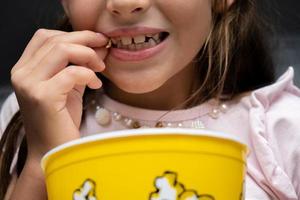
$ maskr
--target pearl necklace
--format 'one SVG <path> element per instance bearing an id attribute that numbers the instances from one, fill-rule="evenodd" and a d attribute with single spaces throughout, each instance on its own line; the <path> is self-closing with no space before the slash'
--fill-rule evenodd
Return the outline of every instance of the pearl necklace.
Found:
<path id="1" fill-rule="evenodd" d="M 133 129 L 142 128 L 148 128 L 152 127 L 161 128 L 165 127 L 174 128 L 189 128 L 202 129 L 206 128 L 201 118 L 205 116 L 209 116 L 213 119 L 218 119 L 218 118 L 221 113 L 225 113 L 229 110 L 227 104 L 223 103 L 213 108 L 211 111 L 204 114 L 196 118 L 183 121 L 173 121 L 171 122 L 159 120 L 148 121 L 135 119 L 136 118 L 131 118 L 127 116 L 122 115 L 116 111 L 113 111 L 96 104 L 96 100 L 92 100 L 92 104 L 96 106 L 95 117 L 96 120 L 99 125 L 104 126 L 108 126 L 112 121 L 113 120 L 122 124 L 124 127 Z M 150 125 L 151 123 L 156 125 L 152 126 Z"/>

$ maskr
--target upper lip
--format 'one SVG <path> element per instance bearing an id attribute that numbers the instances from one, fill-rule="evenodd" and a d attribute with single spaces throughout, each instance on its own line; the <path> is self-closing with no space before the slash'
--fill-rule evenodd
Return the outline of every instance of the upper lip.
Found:
<path id="1" fill-rule="evenodd" d="M 108 32 L 104 32 L 103 34 L 110 38 L 117 37 L 134 37 L 139 35 L 154 34 L 162 32 L 166 32 L 165 30 L 157 28 L 143 27 L 131 27 L 129 28 L 124 28 L 116 29 L 112 31 Z"/>

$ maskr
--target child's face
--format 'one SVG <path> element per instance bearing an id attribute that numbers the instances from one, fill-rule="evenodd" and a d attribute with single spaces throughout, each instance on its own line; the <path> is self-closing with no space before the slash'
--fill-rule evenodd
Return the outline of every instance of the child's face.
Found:
<path id="1" fill-rule="evenodd" d="M 161 87 L 168 81 L 168 85 L 175 87 L 183 81 L 193 78 L 194 70 L 188 70 L 193 68 L 191 63 L 203 45 L 210 32 L 212 16 L 211 0 L 108 0 L 63 0 L 65 9 L 71 21 L 74 30 L 83 30 L 88 29 L 97 32 L 105 33 L 120 28 L 142 26 L 157 28 L 162 29 L 170 34 L 166 40 L 164 48 L 157 54 L 149 58 L 138 61 L 123 61 L 116 58 L 109 52 L 105 60 L 106 66 L 106 70 L 102 73 L 108 78 L 117 86 L 125 91 L 133 93 L 143 93 L 152 91 Z M 136 12 L 130 12 L 138 7 L 143 9 Z M 173 80 L 172 84 L 169 83 Z"/>

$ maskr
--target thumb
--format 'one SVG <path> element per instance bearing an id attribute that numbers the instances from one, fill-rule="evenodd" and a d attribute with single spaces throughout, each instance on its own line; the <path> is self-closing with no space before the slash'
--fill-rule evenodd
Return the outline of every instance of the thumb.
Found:
<path id="1" fill-rule="evenodd" d="M 109 50 L 106 48 L 94 48 L 95 51 L 98 56 L 103 60 L 105 59 L 107 55 Z"/>

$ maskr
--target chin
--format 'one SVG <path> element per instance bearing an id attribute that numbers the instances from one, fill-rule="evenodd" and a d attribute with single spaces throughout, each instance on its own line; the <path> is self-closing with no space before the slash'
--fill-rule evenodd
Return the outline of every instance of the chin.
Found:
<path id="1" fill-rule="evenodd" d="M 106 76 L 113 85 L 114 85 L 121 90 L 127 93 L 138 94 L 150 93 L 158 89 L 165 83 L 164 81 L 157 78 L 156 79 L 148 77 L 148 78 L 143 76 L 139 76 L 129 75 L 131 76 L 122 77 L 120 76 L 116 77 Z"/>
<path id="2" fill-rule="evenodd" d="M 162 86 L 162 84 L 152 83 L 154 82 L 149 82 L 145 83 L 145 81 L 139 82 L 138 80 L 137 82 L 123 83 L 114 83 L 117 87 L 125 92 L 135 94 L 143 94 L 152 92 L 156 90 Z"/>

